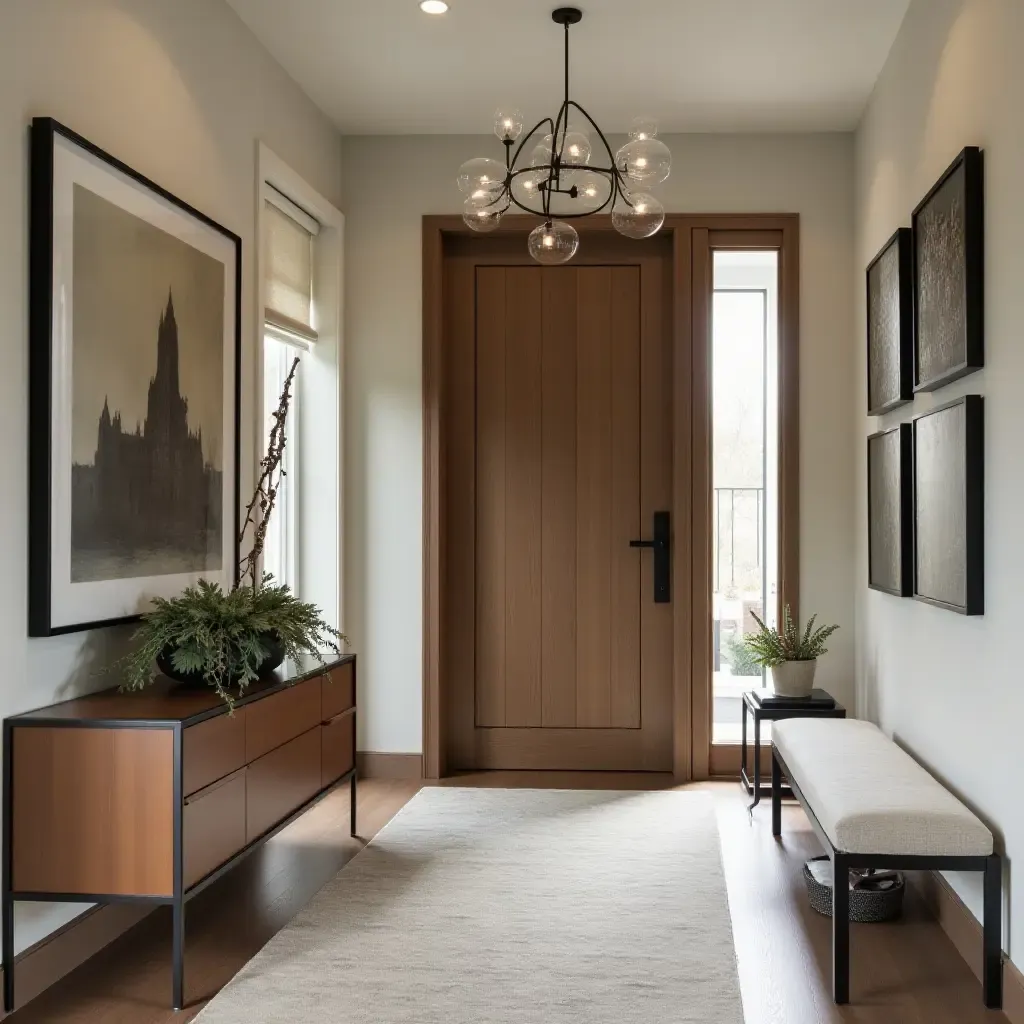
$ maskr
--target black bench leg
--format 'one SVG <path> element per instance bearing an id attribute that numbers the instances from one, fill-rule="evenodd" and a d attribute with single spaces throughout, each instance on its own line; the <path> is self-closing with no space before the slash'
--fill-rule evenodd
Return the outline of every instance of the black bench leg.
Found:
<path id="1" fill-rule="evenodd" d="M 984 879 L 983 992 L 985 1006 L 992 1009 L 1001 1009 L 1003 1001 L 1002 985 L 1002 931 L 1001 922 L 1002 900 L 1002 873 L 1001 858 L 993 853 L 987 860 Z"/>
<path id="2" fill-rule="evenodd" d="M 835 852 L 833 856 L 833 995 L 835 1004 L 845 1004 L 849 1002 L 850 944 L 849 911 L 849 867 L 845 855 Z"/>
<path id="3" fill-rule="evenodd" d="M 771 801 L 772 833 L 775 838 L 781 836 L 781 810 L 782 788 L 782 771 L 773 746 L 772 750 Z"/>

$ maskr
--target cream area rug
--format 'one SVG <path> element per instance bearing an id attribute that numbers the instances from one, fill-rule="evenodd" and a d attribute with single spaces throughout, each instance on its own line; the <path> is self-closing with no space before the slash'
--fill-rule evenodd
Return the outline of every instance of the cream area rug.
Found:
<path id="1" fill-rule="evenodd" d="M 731 924 L 713 804 L 710 794 L 430 788 L 422 790 L 222 991 L 196 1019 L 205 1024 L 577 1024 L 742 1024 L 743 1018 Z"/>

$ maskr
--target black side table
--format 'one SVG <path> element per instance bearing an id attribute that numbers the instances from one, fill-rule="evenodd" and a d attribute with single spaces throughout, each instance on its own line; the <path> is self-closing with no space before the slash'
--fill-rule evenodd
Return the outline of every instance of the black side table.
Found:
<path id="1" fill-rule="evenodd" d="M 824 690 L 814 689 L 809 697 L 803 698 L 779 697 L 769 693 L 755 690 L 744 692 L 743 699 L 741 744 L 741 778 L 744 786 L 754 799 L 747 809 L 751 813 L 761 799 L 761 773 L 760 756 L 761 734 L 760 724 L 762 720 L 775 721 L 803 717 L 846 718 L 846 709 Z M 754 735 L 753 783 L 747 769 L 748 758 L 747 719 L 748 712 L 754 719 Z"/>

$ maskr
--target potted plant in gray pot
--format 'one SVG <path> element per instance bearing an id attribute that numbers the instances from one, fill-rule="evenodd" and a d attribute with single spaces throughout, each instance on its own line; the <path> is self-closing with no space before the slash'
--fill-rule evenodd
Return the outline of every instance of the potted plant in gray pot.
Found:
<path id="1" fill-rule="evenodd" d="M 812 616 L 802 632 L 791 614 L 790 607 L 785 605 L 781 630 L 766 625 L 756 614 L 752 613 L 759 627 L 758 632 L 747 636 L 744 642 L 752 657 L 757 663 L 770 670 L 775 695 L 791 697 L 808 697 L 812 691 L 818 658 L 827 653 L 825 642 L 838 629 L 838 625 L 821 626 L 815 629 L 816 616 Z"/>
<path id="2" fill-rule="evenodd" d="M 260 572 L 260 561 L 283 474 L 282 462 L 286 441 L 286 423 L 298 358 L 294 360 L 285 382 L 254 491 L 239 536 L 240 550 L 251 534 L 249 551 L 238 567 L 238 583 L 229 591 L 202 579 L 174 599 L 156 599 L 133 636 L 134 650 L 116 665 L 123 671 L 122 689 L 141 690 L 155 680 L 156 668 L 175 680 L 190 685 L 209 686 L 231 707 L 248 686 L 278 667 L 286 657 L 296 659 L 307 656 L 323 665 L 323 651 L 338 653 L 346 637 L 326 620 L 317 605 L 299 600 L 286 585 L 276 583 L 270 575 Z"/>

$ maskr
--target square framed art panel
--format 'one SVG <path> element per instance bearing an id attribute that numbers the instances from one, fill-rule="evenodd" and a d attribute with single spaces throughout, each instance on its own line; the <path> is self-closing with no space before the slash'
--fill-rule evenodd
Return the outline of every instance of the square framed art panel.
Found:
<path id="1" fill-rule="evenodd" d="M 913 259 L 915 356 L 915 391 L 933 391 L 984 366 L 984 214 L 983 153 L 971 146 L 961 153 L 913 212 Z"/>
<path id="2" fill-rule="evenodd" d="M 869 588 L 908 598 L 913 592 L 913 435 L 912 427 L 907 423 L 870 436 L 867 443 L 868 489 Z"/>
<path id="3" fill-rule="evenodd" d="M 869 265 L 866 272 L 867 322 L 868 415 L 881 415 L 912 400 L 914 395 L 913 366 L 913 239 L 911 229 L 900 228 L 886 243 Z"/>
<path id="4" fill-rule="evenodd" d="M 984 614 L 984 398 L 973 394 L 937 408 L 913 421 L 914 511 L 914 596 L 919 600 L 966 615 Z"/>
<path id="5" fill-rule="evenodd" d="M 237 578 L 241 241 L 237 236 L 67 128 L 48 118 L 37 118 L 31 128 L 29 635 L 41 636 L 130 621 L 148 609 L 154 597 L 172 597 L 202 577 L 229 587 Z"/>

